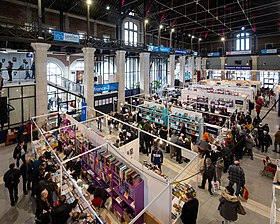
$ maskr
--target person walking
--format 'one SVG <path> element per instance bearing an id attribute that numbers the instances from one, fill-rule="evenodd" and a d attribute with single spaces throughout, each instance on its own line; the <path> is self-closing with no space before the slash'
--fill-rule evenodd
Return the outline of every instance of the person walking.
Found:
<path id="1" fill-rule="evenodd" d="M 245 137 L 245 152 L 249 152 L 248 153 L 250 156 L 252 161 L 253 159 L 253 151 L 254 141 L 252 136 L 250 135 L 249 135 Z"/>
<path id="2" fill-rule="evenodd" d="M 238 206 L 239 208 L 240 202 L 237 196 L 235 195 L 234 194 L 234 190 L 232 187 L 228 186 L 222 191 L 222 197 L 219 199 L 220 203 L 218 209 L 220 211 L 220 215 L 224 218 L 224 222 L 223 220 L 222 223 L 227 224 L 234 223 L 237 219 L 238 218 L 237 211 Z"/>
<path id="3" fill-rule="evenodd" d="M 235 195 L 238 196 L 239 196 L 241 188 L 242 187 L 245 185 L 245 175 L 243 170 L 240 166 L 240 163 L 237 159 L 232 166 L 231 164 L 228 169 L 229 177 L 229 182 L 228 186 L 232 187 L 235 183 L 236 185 L 236 190 Z"/>
<path id="4" fill-rule="evenodd" d="M 263 136 L 262 145 L 261 149 L 263 149 L 260 151 L 265 152 L 267 152 L 269 147 L 270 147 L 271 144 L 272 146 L 272 140 L 270 136 L 267 131 L 263 131 Z"/>
<path id="5" fill-rule="evenodd" d="M 182 210 L 181 216 L 180 217 L 183 224 L 196 224 L 197 216 L 198 212 L 199 202 L 197 198 L 194 196 L 196 195 L 194 191 L 195 190 L 186 193 L 186 195 L 187 200 L 184 204 Z"/>
<path id="6" fill-rule="evenodd" d="M 260 120 L 260 115 L 259 117 L 261 110 L 261 109 L 264 105 L 264 101 L 262 96 L 259 96 L 256 101 L 256 110 L 257 116 Z"/>
<path id="7" fill-rule="evenodd" d="M 223 157 L 219 157 L 216 162 L 215 164 L 216 178 L 217 180 L 220 184 L 221 186 L 221 177 L 223 173 L 224 169 L 224 161 Z"/>
<path id="8" fill-rule="evenodd" d="M 23 182 L 23 191 L 25 195 L 27 195 L 29 190 L 31 189 L 31 166 L 32 162 L 31 157 L 27 157 L 26 160 L 27 161 L 20 166 L 20 170 Z"/>
<path id="9" fill-rule="evenodd" d="M 215 183 L 216 181 L 216 176 L 215 167 L 214 167 L 210 158 L 207 158 L 205 161 L 204 165 L 202 169 L 202 184 L 199 186 L 198 187 L 202 189 L 205 189 L 206 179 L 208 182 L 208 190 L 210 194 L 210 195 L 214 195 L 213 194 L 211 190 L 212 187 L 211 182 L 214 178 Z"/>
<path id="10" fill-rule="evenodd" d="M 12 81 L 12 75 L 13 63 L 10 61 L 8 61 L 8 66 L 6 67 L 7 69 L 9 78 L 8 81 Z"/>
<path id="11" fill-rule="evenodd" d="M 280 153 L 280 126 L 279 128 L 275 135 L 273 136 L 275 137 L 274 144 L 274 150 L 272 151 L 279 153 Z M 277 148 L 277 147 L 279 146 L 279 152 Z"/>
<path id="12" fill-rule="evenodd" d="M 156 145 L 152 151 L 151 156 L 151 160 L 152 164 L 157 166 L 158 167 L 160 171 L 162 171 L 161 168 L 161 166 L 163 162 L 163 153 L 161 149 L 159 149 Z"/>
<path id="13" fill-rule="evenodd" d="M 5 185 L 6 188 L 8 188 L 10 199 L 11 206 L 15 206 L 16 201 L 17 203 L 18 197 L 18 185 L 20 181 L 20 175 L 21 177 L 20 170 L 15 168 L 15 164 L 13 163 L 9 165 L 9 170 L 5 173 L 3 178 Z"/>
<path id="14" fill-rule="evenodd" d="M 18 169 L 19 165 L 19 162 L 21 159 L 24 164 L 25 162 L 25 156 L 27 149 L 27 144 L 26 146 L 24 140 L 20 140 L 16 147 L 15 148 L 13 154 L 13 158 L 16 159 L 16 165 Z"/>

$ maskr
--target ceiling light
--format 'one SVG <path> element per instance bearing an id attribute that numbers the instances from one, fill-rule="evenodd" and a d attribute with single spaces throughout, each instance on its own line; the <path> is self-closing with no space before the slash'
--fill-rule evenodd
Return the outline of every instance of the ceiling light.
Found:
<path id="1" fill-rule="evenodd" d="M 149 21 L 148 20 L 148 19 L 145 19 L 144 23 L 145 22 L 146 25 Z"/>
<path id="2" fill-rule="evenodd" d="M 191 39 L 192 37 L 192 39 L 196 37 L 192 36 Z"/>
<path id="3" fill-rule="evenodd" d="M 244 26 L 243 28 L 242 26 L 241 30 L 245 30 Z"/>
<path id="4" fill-rule="evenodd" d="M 159 28 L 162 29 L 163 27 L 163 25 L 160 25 Z"/>
<path id="5" fill-rule="evenodd" d="M 91 5 L 92 1 L 90 0 L 88 0 L 86 1 L 87 5 Z"/>
<path id="6" fill-rule="evenodd" d="M 173 28 L 172 27 L 171 32 L 175 32 L 175 29 Z"/>
<path id="7" fill-rule="evenodd" d="M 107 5 L 106 10 L 110 10 L 110 6 L 108 6 Z"/>
<path id="8" fill-rule="evenodd" d="M 223 37 L 222 36 L 221 41 L 225 41 L 225 38 Z"/>
<path id="9" fill-rule="evenodd" d="M 199 42 L 200 41 L 203 39 L 199 38 Z"/>
<path id="10" fill-rule="evenodd" d="M 192 35 L 188 34 L 188 38 L 189 37 Z"/>

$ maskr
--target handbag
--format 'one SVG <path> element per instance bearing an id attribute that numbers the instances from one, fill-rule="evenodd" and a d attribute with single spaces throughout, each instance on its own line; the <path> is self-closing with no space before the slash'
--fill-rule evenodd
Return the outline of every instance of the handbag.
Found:
<path id="1" fill-rule="evenodd" d="M 240 202 L 239 205 L 237 208 L 237 213 L 241 215 L 246 215 L 246 212 L 244 208 L 241 204 Z"/>
<path id="2" fill-rule="evenodd" d="M 249 193 L 247 187 L 245 186 L 241 189 L 240 193 L 241 197 L 244 201 L 247 201 L 249 197 Z"/>
<path id="3" fill-rule="evenodd" d="M 213 182 L 215 181 L 211 181 L 212 189 L 214 193 L 220 190 L 220 186 L 218 181 Z"/>

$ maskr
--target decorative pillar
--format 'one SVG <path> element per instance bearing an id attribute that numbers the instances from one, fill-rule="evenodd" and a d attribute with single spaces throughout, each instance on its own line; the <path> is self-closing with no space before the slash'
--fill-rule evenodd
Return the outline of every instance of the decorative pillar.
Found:
<path id="1" fill-rule="evenodd" d="M 94 67 L 95 69 L 94 62 L 94 54 L 96 50 L 95 48 L 87 47 L 83 47 L 82 50 L 84 54 L 84 94 L 87 105 L 88 106 L 92 108 L 94 108 Z"/>
<path id="2" fill-rule="evenodd" d="M 189 70 L 191 75 L 191 79 L 195 81 L 196 83 L 196 77 L 194 76 L 195 74 L 195 68 L 194 61 L 194 57 L 193 56 L 188 58 Z"/>
<path id="3" fill-rule="evenodd" d="M 183 88 L 185 84 L 185 56 L 181 56 L 179 57 L 180 67 L 180 78 L 181 76 L 180 80 L 182 81 Z"/>
<path id="4" fill-rule="evenodd" d="M 35 56 L 34 60 L 35 64 L 35 70 L 36 90 L 36 116 L 43 115 L 48 113 L 47 106 L 48 101 L 47 92 L 47 53 L 48 49 L 52 46 L 50 44 L 42 43 L 31 43 L 31 46 L 34 50 Z"/>
<path id="5" fill-rule="evenodd" d="M 258 62 L 258 56 L 251 56 L 252 60 L 252 67 L 251 80 L 253 81 L 257 81 L 257 76 Z"/>
<path id="6" fill-rule="evenodd" d="M 150 70 L 150 53 L 146 52 L 142 52 L 141 54 L 140 52 L 140 88 L 142 92 L 146 95 L 149 95 L 150 93 L 149 88 L 150 90 L 150 78 L 149 74 Z"/>
<path id="7" fill-rule="evenodd" d="M 206 68 L 207 66 L 207 58 L 202 58 L 202 77 L 203 79 L 207 79 L 207 72 Z"/>
<path id="8" fill-rule="evenodd" d="M 117 73 L 118 91 L 118 110 L 120 107 L 120 105 L 125 103 L 125 57 L 126 51 L 120 50 L 118 51 L 116 51 L 116 59 Z"/>
<path id="9" fill-rule="evenodd" d="M 221 61 L 221 80 L 224 80 L 225 78 L 225 72 L 224 68 L 225 70 L 226 57 L 220 57 Z"/>
<path id="10" fill-rule="evenodd" d="M 168 83 L 169 87 L 174 87 L 175 77 L 175 55 L 170 55 L 169 60 L 169 65 L 168 63 L 169 70 Z"/>

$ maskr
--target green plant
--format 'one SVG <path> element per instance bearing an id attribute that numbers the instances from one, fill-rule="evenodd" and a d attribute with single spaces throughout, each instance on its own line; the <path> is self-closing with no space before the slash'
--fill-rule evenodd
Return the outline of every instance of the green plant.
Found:
<path id="1" fill-rule="evenodd" d="M 140 88 L 140 82 L 138 82 L 134 84 L 134 88 Z"/>
<path id="2" fill-rule="evenodd" d="M 158 80 L 154 80 L 152 83 L 153 90 L 156 91 L 161 88 L 162 84 L 161 81 Z"/>

